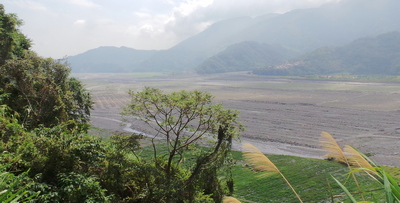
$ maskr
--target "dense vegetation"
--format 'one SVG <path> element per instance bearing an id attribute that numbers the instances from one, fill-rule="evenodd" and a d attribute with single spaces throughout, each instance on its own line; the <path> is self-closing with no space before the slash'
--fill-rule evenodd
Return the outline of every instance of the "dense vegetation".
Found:
<path id="1" fill-rule="evenodd" d="M 42 202 L 221 202 L 224 194 L 233 192 L 230 170 L 226 168 L 229 159 L 231 140 L 237 139 L 241 126 L 236 121 L 238 112 L 224 109 L 220 104 L 212 104 L 212 95 L 202 92 L 181 92 L 168 95 L 156 89 L 148 88 L 142 92 L 136 93 L 131 92 L 132 102 L 125 110 L 126 115 L 139 115 L 148 122 L 155 119 L 157 123 L 155 130 L 165 137 L 166 143 L 165 151 L 153 142 L 153 156 L 144 158 L 137 154 L 139 135 L 114 135 L 109 139 L 105 140 L 88 134 L 88 124 L 92 102 L 90 94 L 85 90 L 81 82 L 69 76 L 70 69 L 64 61 L 41 57 L 29 50 L 30 42 L 17 28 L 22 22 L 13 14 L 5 14 L 4 7 L 0 5 L 1 28 L 0 101 L 0 162 L 4 177 L 0 185 L 4 191 L 0 197 L 3 202 L 20 200 Z M 209 148 L 194 148 L 196 144 L 207 137 Z M 224 180 L 219 178 L 226 173 Z"/>
<path id="2" fill-rule="evenodd" d="M 326 47 L 318 49 L 302 57 L 294 59 L 287 63 L 279 66 L 256 69 L 253 73 L 263 75 L 289 75 L 293 76 L 316 75 L 348 74 L 357 75 L 400 75 L 400 32 L 391 32 L 374 37 L 362 38 L 354 41 L 346 46 L 338 47 Z"/>

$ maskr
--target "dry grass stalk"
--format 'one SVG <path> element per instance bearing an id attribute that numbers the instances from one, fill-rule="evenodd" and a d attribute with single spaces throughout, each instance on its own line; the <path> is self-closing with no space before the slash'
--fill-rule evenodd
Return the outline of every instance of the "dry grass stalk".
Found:
<path id="1" fill-rule="evenodd" d="M 289 182 L 276 166 L 270 161 L 268 157 L 267 157 L 253 145 L 246 142 L 243 146 L 244 153 L 243 156 L 248 163 L 252 166 L 254 170 L 264 172 L 268 172 L 266 171 L 279 173 L 291 189 L 301 203 L 302 203 L 302 201 L 300 197 L 294 189 Z"/>
<path id="2" fill-rule="evenodd" d="M 348 160 L 345 154 L 336 141 L 329 133 L 325 132 L 321 132 L 320 143 L 323 149 L 324 149 L 329 153 L 324 156 L 330 158 L 334 158 L 336 161 L 344 163 L 348 166 L 349 170 L 352 171 L 351 165 Z M 351 173 L 355 183 L 358 189 L 358 192 L 361 196 L 362 200 L 365 200 L 364 196 L 362 192 L 356 177 L 355 177 L 354 173 Z"/>
<path id="3" fill-rule="evenodd" d="M 362 168 L 366 173 L 370 175 L 374 178 L 377 173 L 377 172 L 374 168 L 370 163 L 370 162 L 365 159 L 357 150 L 352 147 L 348 145 L 347 144 L 344 148 L 344 151 L 346 155 L 346 159 L 347 158 L 350 165 Z"/>
<path id="4" fill-rule="evenodd" d="M 240 203 L 240 201 L 233 197 L 224 196 L 223 199 L 223 201 L 221 202 L 226 203 Z"/>
<path id="5" fill-rule="evenodd" d="M 347 160 L 345 156 L 345 155 L 336 141 L 329 133 L 325 132 L 321 132 L 321 136 L 319 141 L 322 148 L 327 151 L 327 153 L 324 157 L 330 158 L 334 158 L 336 161 L 348 164 Z"/>
<path id="6" fill-rule="evenodd" d="M 344 151 L 348 160 L 349 164 L 353 166 L 362 167 L 364 168 L 373 167 L 357 150 L 352 147 L 348 145 L 347 144 L 344 148 Z"/>
<path id="7" fill-rule="evenodd" d="M 254 146 L 246 142 L 243 146 L 244 153 L 243 156 L 248 163 L 252 166 L 253 170 L 260 172 L 273 172 L 280 173 L 279 169 L 270 161 L 268 157 L 267 157 L 260 151 Z"/>

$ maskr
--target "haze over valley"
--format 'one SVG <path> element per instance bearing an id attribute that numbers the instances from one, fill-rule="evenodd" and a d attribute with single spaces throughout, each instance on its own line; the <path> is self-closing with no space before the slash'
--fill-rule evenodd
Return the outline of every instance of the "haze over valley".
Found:
<path id="1" fill-rule="evenodd" d="M 256 17 L 242 17 L 224 20 L 215 23 L 200 33 L 189 38 L 169 49 L 156 51 L 141 50 L 125 47 L 101 47 L 73 56 L 67 57 L 74 73 L 84 72 L 107 72 L 111 73 L 124 72 L 167 72 L 196 71 L 200 73 L 208 73 L 242 71 L 249 71 L 272 68 L 295 60 L 300 61 L 306 60 L 321 61 L 320 64 L 307 64 L 307 69 L 317 69 L 313 72 L 309 70 L 291 71 L 280 74 L 309 74 L 351 72 L 352 65 L 347 62 L 341 67 L 332 67 L 338 60 L 345 61 L 351 60 L 353 64 L 359 64 L 358 69 L 392 69 L 392 71 L 385 71 L 385 74 L 394 74 L 399 60 L 398 42 L 400 27 L 400 18 L 395 8 L 400 7 L 400 2 L 393 0 L 378 1 L 374 0 L 349 0 L 336 3 L 328 3 L 316 8 L 294 10 L 283 14 L 267 14 Z M 330 61 L 326 61 L 316 58 L 333 49 L 348 49 L 351 53 L 357 49 L 357 56 L 348 55 L 338 50 L 343 56 L 332 56 Z M 371 58 L 371 53 L 377 61 L 390 61 L 383 67 L 365 67 L 367 62 L 359 61 L 365 58 Z M 359 70 L 358 74 L 368 74 L 372 73 Z M 336 69 L 331 71 L 319 71 L 319 69 Z M 387 43 L 375 44 L 379 39 Z M 278 73 L 271 71 L 272 75 Z"/>

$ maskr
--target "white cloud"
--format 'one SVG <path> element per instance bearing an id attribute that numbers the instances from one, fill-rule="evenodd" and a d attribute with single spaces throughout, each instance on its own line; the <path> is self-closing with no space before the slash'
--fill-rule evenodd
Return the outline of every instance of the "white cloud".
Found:
<path id="1" fill-rule="evenodd" d="M 76 20 L 74 23 L 74 25 L 79 25 L 77 26 L 85 25 L 86 24 L 86 20 Z"/>
<path id="2" fill-rule="evenodd" d="M 140 18 L 148 18 L 152 17 L 152 15 L 148 13 L 142 12 L 134 12 L 134 16 L 135 15 Z"/>
<path id="3" fill-rule="evenodd" d="M 15 4 L 14 5 L 23 9 L 32 10 L 41 11 L 45 11 L 48 9 L 45 6 L 38 2 L 30 0 L 14 0 L 12 1 L 7 1 L 11 4 Z"/>
<path id="4" fill-rule="evenodd" d="M 173 8 L 173 12 L 175 15 L 186 16 L 187 16 L 196 11 L 197 9 L 206 7 L 212 4 L 213 2 L 213 0 L 187 0 L 179 5 L 178 7 Z"/>
<path id="5" fill-rule="evenodd" d="M 69 3 L 74 5 L 86 7 L 100 7 L 100 6 L 94 3 L 90 0 L 68 0 Z"/>
<path id="6" fill-rule="evenodd" d="M 167 49 L 185 39 L 206 29 L 210 24 L 222 20 L 242 16 L 249 16 L 253 17 L 274 12 L 282 13 L 298 8 L 315 7 L 327 2 L 336 2 L 340 0 L 214 0 L 119 0 L 115 1 L 107 0 L 3 0 L 7 12 L 17 13 L 26 23 L 22 28 L 23 32 L 34 41 L 34 50 L 43 56 L 60 57 L 67 55 L 75 55 L 100 46 L 126 46 L 138 49 Z"/>

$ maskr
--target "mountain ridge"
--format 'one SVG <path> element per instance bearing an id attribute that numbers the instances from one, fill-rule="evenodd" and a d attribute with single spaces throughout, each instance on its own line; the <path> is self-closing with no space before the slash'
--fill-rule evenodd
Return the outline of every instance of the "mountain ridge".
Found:
<path id="1" fill-rule="evenodd" d="M 319 48 L 314 51 L 297 58 L 291 59 L 289 63 L 279 66 L 262 68 L 252 72 L 261 75 L 297 75 L 301 76 L 308 75 L 322 75 L 341 74 L 366 75 L 400 75 L 400 32 L 390 32 L 373 37 L 367 37 L 358 39 L 344 46 L 332 47 L 333 46 Z"/>
<path id="2" fill-rule="evenodd" d="M 400 31 L 400 16 L 395 8 L 400 8 L 400 1 L 392 0 L 348 0 L 337 3 L 332 3 L 316 8 L 294 10 L 283 14 L 269 14 L 255 18 L 245 17 L 229 19 L 215 23 L 202 32 L 183 41 L 170 49 L 150 52 L 146 52 L 145 57 L 130 62 L 122 61 L 109 61 L 107 66 L 100 68 L 95 68 L 103 64 L 84 62 L 77 60 L 70 61 L 73 72 L 90 71 L 94 72 L 105 71 L 123 71 L 127 72 L 144 71 L 158 71 L 167 72 L 192 71 L 209 58 L 225 50 L 231 45 L 246 41 L 253 41 L 266 44 L 285 47 L 303 54 L 325 46 L 340 46 L 362 37 L 373 36 L 391 31 Z M 111 69 L 114 63 L 115 70 Z"/>

